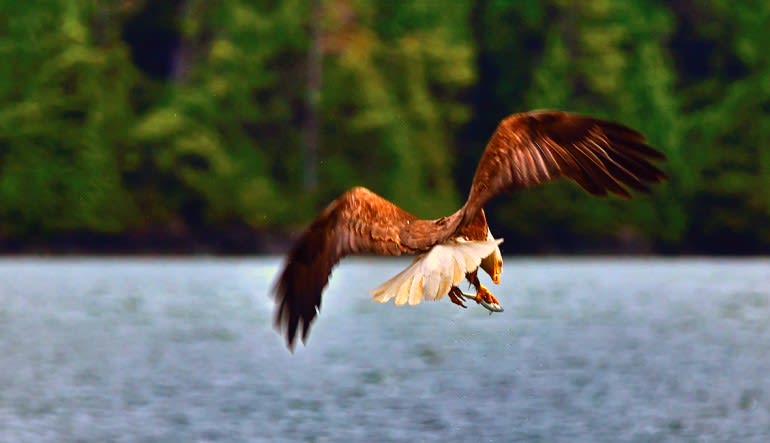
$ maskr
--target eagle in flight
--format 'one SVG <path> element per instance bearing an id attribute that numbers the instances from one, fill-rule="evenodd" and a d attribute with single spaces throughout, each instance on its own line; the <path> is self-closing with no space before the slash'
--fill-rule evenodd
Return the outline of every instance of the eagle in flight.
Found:
<path id="1" fill-rule="evenodd" d="M 343 257 L 353 254 L 372 254 L 394 256 L 409 254 L 417 256 L 409 267 L 371 292 L 376 301 L 416 304 L 424 300 L 437 300 L 447 295 L 450 301 L 465 308 L 463 297 L 473 300 L 493 311 L 501 311 L 499 302 L 478 280 L 477 271 L 480 266 L 497 285 L 502 271 L 502 259 L 498 246 L 502 240 L 493 238 L 482 207 L 501 191 L 530 187 L 561 177 L 572 179 L 593 196 L 606 196 L 610 193 L 626 199 L 632 198 L 629 189 L 649 194 L 649 184 L 663 181 L 667 176 L 650 161 L 666 159 L 663 154 L 649 146 L 641 133 L 618 123 L 567 112 L 543 110 L 514 114 L 502 120 L 491 137 L 479 161 L 466 203 L 453 214 L 433 220 L 420 219 L 364 187 L 351 188 L 333 201 L 316 217 L 292 246 L 274 287 L 275 327 L 285 336 L 288 348 L 292 351 L 299 335 L 305 343 L 311 325 L 319 312 L 323 292 L 333 268 Z M 476 289 L 475 297 L 464 294 L 458 287 L 464 276 Z"/>

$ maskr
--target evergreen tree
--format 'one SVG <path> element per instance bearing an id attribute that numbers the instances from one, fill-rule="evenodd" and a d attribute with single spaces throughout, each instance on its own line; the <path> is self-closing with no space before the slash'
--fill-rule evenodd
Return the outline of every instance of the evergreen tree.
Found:
<path id="1" fill-rule="evenodd" d="M 82 230 L 102 232 L 119 232 L 135 220 L 136 208 L 122 182 L 124 163 L 130 161 L 126 136 L 134 116 L 131 106 L 131 89 L 135 82 L 135 73 L 112 23 L 121 11 L 87 2 L 62 1 L 41 2 L 0 1 L 0 14 L 4 36 L 0 49 L 0 55 L 6 62 L 0 64 L 0 199 L 0 234 L 25 238 L 36 238 L 64 230 Z"/>

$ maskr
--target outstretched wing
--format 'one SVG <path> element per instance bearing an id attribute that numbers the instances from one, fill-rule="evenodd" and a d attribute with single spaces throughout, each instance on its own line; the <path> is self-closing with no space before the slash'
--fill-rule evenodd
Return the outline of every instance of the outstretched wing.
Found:
<path id="1" fill-rule="evenodd" d="M 612 193 L 624 198 L 632 198 L 627 188 L 642 192 L 649 192 L 648 184 L 662 181 L 666 178 L 665 174 L 652 164 L 650 160 L 665 160 L 665 155 L 647 145 L 644 135 L 632 129 L 614 122 L 558 111 L 534 111 L 512 115 L 502 120 L 490 139 L 477 167 L 468 199 L 465 206 L 464 223 L 468 222 L 487 201 L 504 190 L 534 186 L 561 177 L 571 178 L 592 195 L 603 196 Z"/>
<path id="2" fill-rule="evenodd" d="M 325 208 L 315 219 L 294 244 L 289 253 L 284 268 L 275 285 L 273 292 L 276 303 L 275 327 L 284 332 L 289 349 L 293 349 L 298 331 L 305 342 L 311 324 L 320 309 L 322 292 L 327 284 L 333 267 L 346 255 L 360 253 L 392 255 L 421 252 L 433 244 L 432 235 L 437 229 L 430 227 L 436 223 L 418 220 L 411 214 L 365 188 L 355 187 L 344 193 Z"/>

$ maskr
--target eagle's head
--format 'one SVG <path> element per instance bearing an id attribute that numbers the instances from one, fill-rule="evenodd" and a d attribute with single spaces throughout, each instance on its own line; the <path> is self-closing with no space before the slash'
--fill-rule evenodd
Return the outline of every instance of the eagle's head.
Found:
<path id="1" fill-rule="evenodd" d="M 502 272 L 503 262 L 501 254 L 498 247 L 494 252 L 482 260 L 480 266 L 491 278 L 495 284 L 500 284 L 500 277 Z"/>
<path id="2" fill-rule="evenodd" d="M 500 284 L 500 278 L 503 268 L 503 261 L 501 252 L 498 245 L 493 252 L 493 253 L 481 260 L 480 266 L 491 278 L 494 284 Z M 490 230 L 488 230 L 487 240 L 495 240 Z"/>

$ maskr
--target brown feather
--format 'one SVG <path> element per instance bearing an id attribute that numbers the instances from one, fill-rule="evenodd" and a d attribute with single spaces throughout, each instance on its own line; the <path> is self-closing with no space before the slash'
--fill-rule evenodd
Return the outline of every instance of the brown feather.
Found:
<path id="1" fill-rule="evenodd" d="M 418 219 L 413 215 L 365 188 L 355 187 L 344 193 L 325 208 L 313 221 L 291 248 L 284 267 L 276 283 L 273 292 L 276 303 L 275 327 L 284 333 L 289 348 L 293 349 L 298 332 L 304 342 L 321 305 L 321 296 L 334 266 L 344 257 L 351 254 L 397 255 L 424 252 L 453 233 L 459 221 L 459 214 L 435 221 Z"/>
<path id="2" fill-rule="evenodd" d="M 471 222 L 462 226 L 459 230 L 458 234 L 467 240 L 478 241 L 483 241 L 487 239 L 488 231 L 488 226 L 484 211 L 482 208 L 477 214 Z"/>
<path id="3" fill-rule="evenodd" d="M 649 193 L 647 184 L 659 182 L 665 179 L 665 174 L 649 161 L 666 159 L 663 154 L 649 146 L 641 133 L 617 123 L 559 111 L 533 111 L 509 116 L 501 122 L 489 141 L 476 169 L 470 193 L 465 205 L 462 225 L 469 223 L 480 209 L 492 198 L 505 190 L 534 186 L 561 177 L 570 178 L 591 194 L 601 196 L 612 194 L 625 198 L 632 197 L 626 188 Z"/>

